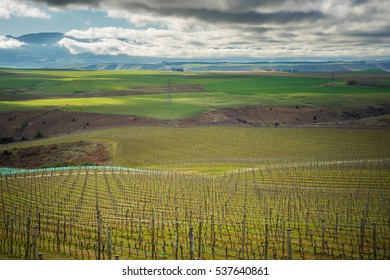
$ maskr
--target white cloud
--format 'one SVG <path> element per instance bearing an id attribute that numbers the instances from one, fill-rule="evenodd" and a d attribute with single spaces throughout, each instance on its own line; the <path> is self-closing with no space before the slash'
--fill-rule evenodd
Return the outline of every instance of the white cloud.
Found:
<path id="1" fill-rule="evenodd" d="M 120 10 L 108 8 L 106 11 L 107 17 L 114 18 L 119 18 L 127 20 L 131 24 L 141 28 L 154 27 L 158 26 L 160 28 L 176 30 L 187 31 L 199 30 L 208 29 L 212 27 L 212 25 L 197 20 L 192 18 L 188 18 L 184 19 L 179 17 L 167 16 L 161 16 L 150 13 L 145 12 L 141 13 L 135 13 L 124 10 Z"/>
<path id="2" fill-rule="evenodd" d="M 18 48 L 25 44 L 26 43 L 24 43 L 12 38 L 8 38 L 4 36 L 0 36 L 0 49 L 7 49 Z"/>
<path id="3" fill-rule="evenodd" d="M 3 18 L 8 19 L 12 16 L 19 17 L 25 17 L 38 18 L 47 19 L 51 18 L 51 16 L 45 12 L 38 8 L 32 5 L 29 5 L 21 1 L 7 0 L 1 0 L 0 5 L 0 18 Z"/>
<path id="4" fill-rule="evenodd" d="M 67 38 L 63 38 L 59 43 L 59 45 L 67 48 L 73 54 L 79 54 L 85 52 L 90 52 L 97 55 L 108 55 L 106 54 L 113 55 L 123 54 L 132 55 L 133 52 L 131 44 L 128 44 L 119 40 L 115 39 L 108 38 L 104 38 L 96 42 L 84 43 L 86 42 L 81 42 Z"/>
<path id="5" fill-rule="evenodd" d="M 160 57 L 164 56 L 185 57 L 209 57 L 238 56 L 244 52 L 250 56 L 249 48 L 245 50 L 234 49 L 233 44 L 229 38 L 225 36 L 227 31 L 223 37 L 219 30 L 211 31 L 193 31 L 193 32 L 173 30 L 149 28 L 144 30 L 116 28 L 117 27 L 108 27 L 104 28 L 91 28 L 84 31 L 80 30 L 73 30 L 64 34 L 75 39 L 65 38 L 59 42 L 60 45 L 66 47 L 74 54 L 85 52 L 91 52 L 95 54 L 101 54 L 114 55 L 121 54 L 133 56 L 156 56 Z M 238 35 L 233 33 L 236 31 L 231 31 L 231 38 L 235 38 Z M 78 42 L 77 38 L 83 40 Z M 85 40 L 91 40 L 87 43 Z"/>
<path id="6" fill-rule="evenodd" d="M 313 35 L 306 35 L 294 42 L 289 42 L 289 38 L 284 39 L 284 43 L 276 44 L 272 42 L 281 36 L 280 30 L 268 32 L 267 37 L 271 42 L 262 41 L 247 34 L 246 38 L 239 32 L 233 29 L 188 31 L 148 28 L 143 30 L 111 27 L 103 28 L 90 28 L 86 30 L 71 30 L 65 34 L 71 38 L 65 38 L 60 41 L 60 45 L 67 48 L 73 54 L 88 52 L 99 55 L 116 55 L 166 57 L 189 58 L 208 58 L 241 57 L 261 58 L 278 56 L 283 57 L 332 57 L 343 56 L 347 57 L 352 55 L 361 56 L 372 56 L 373 53 L 383 55 L 390 51 L 384 46 L 379 46 L 374 48 L 355 46 L 351 43 L 340 42 L 327 43 L 316 41 L 317 37 Z M 305 42 L 310 40 L 312 43 Z"/>
<path id="7" fill-rule="evenodd" d="M 63 39 L 60 44 L 76 54 L 84 52 L 113 55 L 123 54 L 134 56 L 156 56 L 192 58 L 233 57 L 253 57 L 257 58 L 283 56 L 287 57 L 324 56 L 330 57 L 347 56 L 390 56 L 390 25 L 388 18 L 390 7 L 386 1 L 376 0 L 365 1 L 361 0 L 282 0 L 278 1 L 270 0 L 163 0 L 19 0 L 0 0 L 0 18 L 43 13 L 40 17 L 51 16 L 44 13 L 50 9 L 67 12 L 78 10 L 106 12 L 106 17 L 127 20 L 133 28 L 106 27 L 83 30 L 74 29 L 65 34 L 70 37 Z M 39 9 L 44 6 L 46 10 Z"/>

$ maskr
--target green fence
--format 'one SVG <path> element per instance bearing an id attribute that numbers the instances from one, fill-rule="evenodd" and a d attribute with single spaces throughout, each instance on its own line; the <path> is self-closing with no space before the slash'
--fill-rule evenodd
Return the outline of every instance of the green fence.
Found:
<path id="1" fill-rule="evenodd" d="M 14 175 L 21 174 L 31 173 L 54 172 L 69 171 L 92 170 L 115 171 L 125 171 L 142 173 L 149 172 L 151 171 L 134 168 L 129 168 L 113 166 L 73 166 L 69 167 L 56 167 L 48 168 L 30 169 L 8 168 L 0 168 L 0 176 Z"/>

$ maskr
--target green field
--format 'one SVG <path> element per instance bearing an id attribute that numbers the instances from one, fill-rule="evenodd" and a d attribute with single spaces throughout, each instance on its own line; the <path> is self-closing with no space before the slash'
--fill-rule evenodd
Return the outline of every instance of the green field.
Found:
<path id="1" fill-rule="evenodd" d="M 360 73 L 340 74 L 333 80 L 324 74 L 297 74 L 283 75 L 275 73 L 271 75 L 263 72 L 234 73 L 204 72 L 178 73 L 150 71 L 51 71 L 29 70 L 7 70 L 5 75 L 0 75 L 0 111 L 53 108 L 60 108 L 64 110 L 139 116 L 158 119 L 181 119 L 197 115 L 215 109 L 236 106 L 259 105 L 366 106 L 388 102 L 390 91 L 390 87 L 353 87 L 345 85 L 347 80 L 353 78 L 360 80 L 368 79 L 385 83 L 389 81 L 389 74 L 385 73 L 362 77 Z M 173 92 L 169 94 L 169 80 L 172 88 L 178 85 L 200 85 L 204 92 Z M 137 87 L 147 88 L 160 87 L 156 94 L 142 94 L 119 96 L 114 96 L 120 92 L 124 95 L 128 90 L 136 91 Z"/>
<path id="2" fill-rule="evenodd" d="M 180 128 L 160 126 L 137 127 L 102 129 L 73 135 L 69 135 L 30 142 L 21 142 L 12 146 L 19 147 L 27 147 L 31 145 L 35 145 L 70 142 L 81 139 L 93 142 L 104 143 L 108 148 L 112 156 L 112 164 L 117 166 L 137 168 L 199 172 L 221 172 L 241 168 L 257 167 L 286 164 L 307 164 L 312 162 L 353 161 L 382 159 L 390 159 L 390 153 L 388 149 L 390 143 L 390 134 L 388 130 L 370 130 L 319 128 L 264 128 L 242 127 L 188 127 Z"/>
<path id="3" fill-rule="evenodd" d="M 142 125 L 89 129 L 32 141 L 19 141 L 0 146 L 0 156 L 17 155 L 20 148 L 83 141 L 103 144 L 111 156 L 110 166 L 25 170 L 0 173 L 0 259 L 35 259 L 40 251 L 46 259 L 112 259 L 115 254 L 121 259 L 305 259 L 390 259 L 390 131 L 385 129 L 297 127 L 211 126 Z M 328 74 L 318 73 L 283 74 L 259 72 L 213 72 L 179 73 L 148 71 L 82 71 L 0 70 L 0 111 L 6 113 L 15 110 L 36 110 L 51 108 L 73 111 L 128 115 L 159 119 L 179 120 L 220 108 L 260 105 L 283 105 L 326 106 L 338 108 L 366 108 L 389 103 L 390 89 L 386 87 L 346 86 L 347 80 L 389 82 L 388 73 L 339 73 L 332 82 Z M 197 89 L 189 92 L 178 92 L 179 84 Z M 25 160 L 26 154 L 20 154 L 20 160 Z M 172 91 L 169 97 L 169 80 Z"/>

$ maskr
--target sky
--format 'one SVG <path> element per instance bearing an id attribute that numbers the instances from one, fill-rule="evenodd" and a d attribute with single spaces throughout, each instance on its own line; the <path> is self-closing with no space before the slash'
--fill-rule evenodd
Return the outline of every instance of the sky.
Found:
<path id="1" fill-rule="evenodd" d="M 57 43 L 73 54 L 88 53 L 103 55 L 118 55 L 160 57 L 201 58 L 251 58 L 256 59 L 277 57 L 300 58 L 310 57 L 338 59 L 352 58 L 390 59 L 390 5 L 388 0 L 249 0 L 54 0 L 0 0 L 0 49 L 22 48 L 24 44 L 16 39 L 5 37 L 7 35 L 19 36 L 27 33 L 50 32 L 61 32 L 67 36 Z"/>

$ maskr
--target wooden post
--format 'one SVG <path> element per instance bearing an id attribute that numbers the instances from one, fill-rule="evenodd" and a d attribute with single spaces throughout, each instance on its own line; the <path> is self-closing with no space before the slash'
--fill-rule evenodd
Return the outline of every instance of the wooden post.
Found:
<path id="1" fill-rule="evenodd" d="M 165 223 L 164 225 L 165 217 L 165 212 L 162 213 L 161 224 L 161 237 L 164 241 L 165 239 Z"/>
<path id="2" fill-rule="evenodd" d="M 32 243 L 32 259 L 36 260 L 37 258 L 37 226 L 35 225 L 33 226 Z"/>
<path id="3" fill-rule="evenodd" d="M 9 236 L 10 240 L 9 251 L 10 255 L 13 255 L 14 253 L 13 246 L 14 230 L 14 218 L 11 218 L 10 223 L 10 232 Z"/>
<path id="4" fill-rule="evenodd" d="M 42 214 L 38 213 L 38 233 L 40 236 L 41 232 L 41 215 Z"/>
<path id="5" fill-rule="evenodd" d="M 245 259 L 245 246 L 246 240 L 245 242 L 246 232 L 246 214 L 244 214 L 244 218 L 242 224 L 242 231 L 241 244 L 241 248 L 240 259 Z"/>
<path id="6" fill-rule="evenodd" d="M 374 222 L 372 223 L 373 229 L 373 248 L 374 260 L 377 260 L 377 238 L 376 227 L 376 223 Z"/>
<path id="7" fill-rule="evenodd" d="M 25 247 L 26 246 L 24 259 L 26 260 L 30 259 L 30 232 L 31 224 L 31 220 L 30 216 L 28 216 L 27 221 L 27 230 L 26 243 Z"/>
<path id="8" fill-rule="evenodd" d="M 282 239 L 283 237 L 282 242 L 282 256 L 284 259 L 285 245 L 285 236 L 284 231 L 285 233 L 284 229 L 285 231 L 285 223 L 283 220 L 282 225 Z"/>
<path id="9" fill-rule="evenodd" d="M 360 246 L 359 246 L 361 257 L 363 256 L 364 245 L 365 229 L 366 222 L 364 218 L 362 218 L 361 220 L 361 224 L 360 241 Z"/>
<path id="10" fill-rule="evenodd" d="M 338 233 L 339 221 L 339 217 L 337 212 L 336 214 L 336 218 L 335 233 L 335 239 L 338 244 Z"/>
<path id="11" fill-rule="evenodd" d="M 178 260 L 179 250 L 179 223 L 177 217 L 176 220 L 176 225 L 175 223 L 176 231 L 176 237 L 175 252 L 175 259 Z"/>
<path id="12" fill-rule="evenodd" d="M 211 217 L 211 225 L 210 236 L 210 240 L 213 245 L 214 243 L 214 214 L 212 214 Z"/>
<path id="13" fill-rule="evenodd" d="M 324 219 L 321 220 L 322 228 L 322 252 L 321 250 L 323 256 L 325 253 L 325 224 Z"/>
<path id="14" fill-rule="evenodd" d="M 194 236 L 193 227 L 191 226 L 189 231 L 190 247 L 190 260 L 194 260 L 194 252 L 195 254 L 194 245 Z"/>
<path id="15" fill-rule="evenodd" d="M 63 236 L 64 240 L 66 240 L 66 217 L 64 214 L 64 218 L 63 231 L 64 231 Z"/>
<path id="16" fill-rule="evenodd" d="M 129 216 L 128 218 L 129 213 L 129 209 L 126 209 L 125 216 L 125 228 L 127 232 L 128 228 L 128 222 Z"/>
<path id="17" fill-rule="evenodd" d="M 308 223 L 309 219 L 309 212 L 306 212 L 306 225 L 305 234 L 305 238 L 309 237 L 308 236 L 309 227 Z"/>
<path id="18" fill-rule="evenodd" d="M 108 260 L 111 260 L 112 258 L 112 246 L 111 231 L 111 227 L 108 227 L 107 230 L 107 244 L 108 256 Z"/>
<path id="19" fill-rule="evenodd" d="M 269 259 L 268 258 L 268 247 L 269 239 L 268 241 L 269 235 L 268 228 L 268 224 L 265 224 L 265 249 L 264 247 L 265 260 Z"/>
<path id="20" fill-rule="evenodd" d="M 152 256 L 152 260 L 156 260 L 156 256 L 155 241 L 155 222 L 154 217 L 151 222 L 152 223 L 151 228 L 151 240 Z"/>
<path id="21" fill-rule="evenodd" d="M 143 232 L 142 227 L 141 218 L 139 218 L 138 231 L 138 246 L 141 247 L 142 243 L 142 234 Z"/>
<path id="22" fill-rule="evenodd" d="M 202 226 L 202 222 L 199 222 L 198 238 L 198 259 L 202 258 L 201 257 L 201 246 L 202 242 L 201 242 Z"/>
<path id="23" fill-rule="evenodd" d="M 58 218 L 57 223 L 56 235 L 57 247 L 56 252 L 59 253 L 60 251 L 60 221 Z"/>
<path id="24" fill-rule="evenodd" d="M 287 258 L 288 260 L 292 260 L 292 245 L 291 232 L 291 228 L 287 228 Z"/>
<path id="25" fill-rule="evenodd" d="M 97 210 L 98 226 L 98 232 L 97 249 L 97 259 L 100 260 L 101 258 L 101 249 L 102 241 L 101 243 L 102 231 L 102 222 L 100 214 L 100 210 Z"/>

